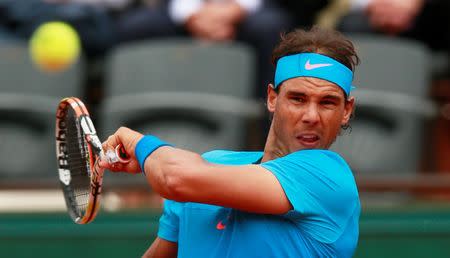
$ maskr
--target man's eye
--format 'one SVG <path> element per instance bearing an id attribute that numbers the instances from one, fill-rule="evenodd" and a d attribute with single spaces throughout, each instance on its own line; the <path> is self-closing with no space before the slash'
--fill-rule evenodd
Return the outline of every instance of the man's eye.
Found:
<path id="1" fill-rule="evenodd" d="M 304 99 L 302 98 L 296 97 L 292 97 L 291 100 L 295 102 L 302 103 L 304 102 Z"/>
<path id="2" fill-rule="evenodd" d="M 331 101 L 325 100 L 320 103 L 323 105 L 331 106 L 331 105 L 335 106 L 337 104 L 333 101 Z"/>

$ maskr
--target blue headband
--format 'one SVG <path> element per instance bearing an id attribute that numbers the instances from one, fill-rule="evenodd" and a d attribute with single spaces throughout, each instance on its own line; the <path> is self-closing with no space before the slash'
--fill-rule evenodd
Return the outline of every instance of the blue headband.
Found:
<path id="1" fill-rule="evenodd" d="M 353 73 L 348 67 L 327 56 L 315 53 L 301 53 L 297 54 L 285 56 L 278 60 L 275 73 L 275 89 L 284 81 L 292 78 L 301 77 L 313 77 L 323 79 L 334 83 L 343 89 L 348 97 L 352 87 Z"/>

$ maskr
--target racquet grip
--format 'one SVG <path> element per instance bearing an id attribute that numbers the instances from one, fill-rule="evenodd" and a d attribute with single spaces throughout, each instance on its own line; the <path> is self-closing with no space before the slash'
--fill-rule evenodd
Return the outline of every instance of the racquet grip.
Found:
<path id="1" fill-rule="evenodd" d="M 120 163 L 126 163 L 130 162 L 130 156 L 126 153 L 125 149 L 122 144 L 118 144 L 115 149 L 115 153 Z"/>
<path id="2" fill-rule="evenodd" d="M 117 163 L 121 163 L 125 164 L 131 161 L 130 157 L 126 152 L 124 148 L 121 144 L 120 144 L 116 146 L 114 150 L 107 150 L 106 152 L 101 155 L 101 159 L 103 159 L 107 161 L 108 163 L 112 164 Z"/>

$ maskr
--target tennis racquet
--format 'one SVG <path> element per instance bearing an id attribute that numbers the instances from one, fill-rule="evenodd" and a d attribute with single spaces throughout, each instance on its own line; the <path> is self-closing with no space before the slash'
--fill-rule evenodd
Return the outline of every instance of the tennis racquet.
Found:
<path id="1" fill-rule="evenodd" d="M 56 153 L 59 177 L 69 215 L 76 224 L 86 224 L 92 221 L 96 215 L 100 205 L 100 196 L 102 189 L 102 184 L 104 169 L 98 166 L 99 159 L 105 159 L 110 163 L 117 163 L 115 162 L 127 163 L 129 158 L 121 145 L 117 146 L 114 151 L 103 152 L 102 146 L 88 112 L 82 101 L 74 97 L 69 97 L 61 100 L 58 107 L 56 115 Z"/>

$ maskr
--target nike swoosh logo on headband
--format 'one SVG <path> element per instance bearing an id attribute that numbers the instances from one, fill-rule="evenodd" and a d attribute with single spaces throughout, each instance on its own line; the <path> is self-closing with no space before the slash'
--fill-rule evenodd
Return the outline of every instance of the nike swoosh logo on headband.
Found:
<path id="1" fill-rule="evenodd" d="M 312 70 L 318 68 L 330 66 L 334 65 L 333 64 L 327 63 L 311 64 L 310 65 L 310 61 L 309 58 L 305 64 L 305 69 L 308 70 Z"/>

